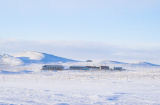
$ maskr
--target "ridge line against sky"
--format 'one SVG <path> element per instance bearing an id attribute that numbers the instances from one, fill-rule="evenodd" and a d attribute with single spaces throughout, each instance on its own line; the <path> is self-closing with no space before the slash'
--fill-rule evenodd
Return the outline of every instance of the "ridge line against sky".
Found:
<path id="1" fill-rule="evenodd" d="M 159 51 L 160 44 L 159 39 L 160 41 L 160 13 L 159 15 L 160 7 L 160 0 L 0 0 L 0 40 L 2 41 L 0 46 L 1 50 L 1 53 L 6 52 L 6 53 L 19 52 L 26 51 L 24 47 L 25 45 L 27 50 L 37 49 L 37 51 L 46 52 L 53 52 L 57 54 L 72 57 L 70 58 L 77 57 L 79 59 L 84 59 L 88 58 L 97 57 L 94 59 L 106 58 L 115 60 L 119 59 L 122 60 L 127 59 L 145 61 L 143 60 L 158 62 L 160 50 Z M 65 49 L 65 44 L 70 42 L 70 43 Z M 43 42 L 48 41 L 48 44 Z M 54 48 L 51 51 L 50 47 Z M 67 54 L 64 54 L 66 50 Z M 116 53 L 118 55 L 113 55 Z M 73 53 L 75 54 L 68 54 Z"/>
<path id="2" fill-rule="evenodd" d="M 159 64 L 159 59 L 156 57 L 159 57 L 160 51 L 160 49 L 158 48 L 138 48 L 132 47 L 134 48 L 129 48 L 125 46 L 120 46 L 107 44 L 98 42 L 90 41 L 71 41 L 67 40 L 63 41 L 52 40 L 48 41 L 45 40 L 39 41 L 19 40 L 12 39 L 8 40 L 0 40 L 0 45 L 1 53 L 11 54 L 16 53 L 24 52 L 29 51 L 34 51 L 38 52 L 47 53 L 62 57 L 79 60 L 85 61 L 86 59 L 99 60 L 115 60 L 127 62 L 150 62 L 154 63 Z"/>

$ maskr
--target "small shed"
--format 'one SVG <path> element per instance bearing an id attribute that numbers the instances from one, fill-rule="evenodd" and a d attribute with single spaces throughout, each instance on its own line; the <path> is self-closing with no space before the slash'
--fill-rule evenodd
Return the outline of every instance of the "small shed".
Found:
<path id="1" fill-rule="evenodd" d="M 109 68 L 109 66 L 100 66 L 100 69 L 103 70 L 108 70 Z"/>
<path id="2" fill-rule="evenodd" d="M 44 65 L 42 68 L 42 70 L 63 70 L 65 68 L 61 65 Z"/>
<path id="3" fill-rule="evenodd" d="M 122 67 L 114 67 L 114 70 L 122 70 Z"/>

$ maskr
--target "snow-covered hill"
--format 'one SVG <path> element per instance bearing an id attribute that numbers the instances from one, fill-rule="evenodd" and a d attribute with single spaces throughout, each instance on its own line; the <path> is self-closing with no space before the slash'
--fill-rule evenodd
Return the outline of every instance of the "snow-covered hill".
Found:
<path id="1" fill-rule="evenodd" d="M 132 63 L 129 65 L 134 66 L 160 66 L 160 65 L 154 64 L 147 62 L 141 62 L 137 63 Z"/>
<path id="2" fill-rule="evenodd" d="M 120 66 L 127 69 L 128 68 L 132 68 L 136 67 L 140 68 L 145 67 L 160 67 L 160 65 L 154 64 L 148 62 L 132 63 L 126 63 L 118 61 L 105 60 L 97 62 L 77 62 L 79 61 L 69 59 L 56 56 L 49 54 L 37 52 L 32 51 L 28 51 L 28 52 L 19 53 L 15 54 L 12 54 L 12 56 L 7 54 L 0 54 L 0 65 L 4 65 L 4 66 L 8 65 L 9 66 L 21 65 L 26 64 L 24 65 L 29 64 L 39 64 L 56 63 L 62 63 L 62 65 L 69 66 L 76 65 L 85 66 L 89 65 L 87 66 L 110 66 L 112 68 L 116 66 Z M 66 62 L 71 62 L 69 63 Z"/>
<path id="3" fill-rule="evenodd" d="M 76 62 L 76 60 L 73 60 L 69 59 L 56 56 L 49 54 L 37 52 L 32 51 L 28 51 L 28 52 L 21 53 L 13 54 L 13 56 L 21 60 L 26 64 L 31 63 L 46 63 L 61 62 L 63 63 L 68 62 Z"/>
<path id="4" fill-rule="evenodd" d="M 132 63 L 127 63 L 118 61 L 106 60 L 102 60 L 104 61 L 100 61 L 86 62 L 81 62 L 71 63 L 67 65 L 66 66 L 70 65 L 69 66 L 73 65 L 80 66 L 109 66 L 110 68 L 119 67 L 123 67 L 124 69 L 133 70 L 142 70 L 143 69 L 144 70 L 154 68 L 160 68 L 160 65 L 154 64 L 147 62 Z"/>
<path id="5" fill-rule="evenodd" d="M 0 54 L 0 65 L 3 66 L 13 66 L 22 65 L 23 63 L 23 61 L 19 59 L 9 55 L 5 54 Z"/>
<path id="6" fill-rule="evenodd" d="M 105 60 L 98 63 L 101 64 L 129 64 L 127 63 L 117 61 Z"/>
<path id="7" fill-rule="evenodd" d="M 154 64 L 147 62 L 131 63 L 126 63 L 117 61 L 105 60 L 100 62 L 97 64 L 106 65 L 118 65 L 129 66 L 133 66 L 131 67 L 136 66 L 134 67 L 142 66 L 140 67 L 144 66 L 146 67 L 147 66 L 160 66 L 160 65 Z"/>

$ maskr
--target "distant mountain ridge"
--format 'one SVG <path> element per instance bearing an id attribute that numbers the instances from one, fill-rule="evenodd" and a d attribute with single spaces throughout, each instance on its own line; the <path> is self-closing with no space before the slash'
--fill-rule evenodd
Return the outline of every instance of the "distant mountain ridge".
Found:
<path id="1" fill-rule="evenodd" d="M 60 62 L 64 63 L 69 62 L 78 62 L 75 60 L 69 59 L 61 57 L 56 56 L 54 55 L 43 53 L 37 52 L 30 51 L 22 53 L 13 54 L 13 56 L 21 60 L 25 63 L 29 64 L 30 63 L 47 63 Z"/>
<path id="2" fill-rule="evenodd" d="M 126 63 L 117 61 L 105 60 L 100 62 L 99 63 L 99 64 L 106 65 L 114 65 L 127 66 L 136 66 L 134 67 L 138 66 L 136 67 L 141 66 L 160 66 L 160 65 L 156 64 L 154 64 L 147 62 L 131 63 Z"/>
<path id="3" fill-rule="evenodd" d="M 129 64 L 127 63 L 117 61 L 105 60 L 98 63 L 103 64 Z"/>
<path id="4" fill-rule="evenodd" d="M 29 51 L 27 52 L 19 53 L 10 55 L 6 54 L 0 54 L 0 66 L 2 66 L 2 65 L 6 67 L 9 66 L 26 65 L 34 63 L 40 64 L 55 63 L 59 63 L 74 62 L 78 62 L 80 61 L 65 58 L 56 56 L 54 55 L 43 53 L 31 51 Z M 126 63 L 117 61 L 105 60 L 104 61 L 96 62 L 92 62 L 93 64 L 101 66 L 102 65 L 114 66 L 135 67 L 148 67 L 155 66 L 160 67 L 160 65 L 156 64 L 154 64 L 147 62 L 131 63 Z M 84 62 L 84 64 L 88 63 L 89 62 Z"/>
<path id="5" fill-rule="evenodd" d="M 156 64 L 154 64 L 147 62 L 141 62 L 137 63 L 131 63 L 132 66 L 160 66 L 160 65 Z"/>

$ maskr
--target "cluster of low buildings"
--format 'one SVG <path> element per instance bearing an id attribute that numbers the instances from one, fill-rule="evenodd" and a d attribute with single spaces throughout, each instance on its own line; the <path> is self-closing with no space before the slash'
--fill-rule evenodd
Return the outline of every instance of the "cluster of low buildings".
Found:
<path id="1" fill-rule="evenodd" d="M 115 67 L 112 69 L 108 67 L 110 66 L 98 66 L 100 67 L 94 66 L 71 66 L 70 65 L 69 70 L 122 70 L 122 67 Z M 44 65 L 42 68 L 42 70 L 65 70 L 64 66 L 60 65 Z"/>
<path id="2" fill-rule="evenodd" d="M 64 66 L 60 65 L 44 65 L 42 68 L 42 70 L 64 70 Z"/>

